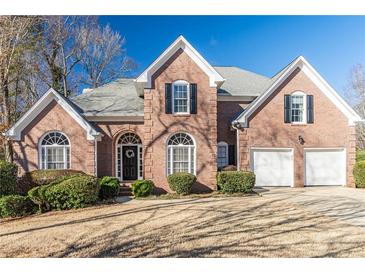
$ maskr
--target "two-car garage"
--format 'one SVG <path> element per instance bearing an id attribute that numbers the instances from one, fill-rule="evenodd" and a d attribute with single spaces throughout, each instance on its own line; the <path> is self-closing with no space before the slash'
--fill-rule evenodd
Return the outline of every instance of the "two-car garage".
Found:
<path id="1" fill-rule="evenodd" d="M 304 149 L 303 158 L 299 163 L 295 163 L 293 148 L 253 148 L 251 151 L 251 166 L 256 176 L 256 186 L 294 186 L 294 170 L 295 164 L 300 165 L 304 165 L 304 186 L 335 185 L 345 185 L 346 181 L 346 152 L 344 148 L 310 148 Z"/>

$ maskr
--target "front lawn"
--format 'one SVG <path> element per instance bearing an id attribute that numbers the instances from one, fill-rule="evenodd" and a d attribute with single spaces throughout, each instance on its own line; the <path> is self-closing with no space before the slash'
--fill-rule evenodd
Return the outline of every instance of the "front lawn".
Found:
<path id="1" fill-rule="evenodd" d="M 253 195 L 240 197 L 196 198 L 168 200 L 132 200 L 125 203 L 95 206 L 77 210 L 50 212 L 40 215 L 35 215 L 16 220 L 2 220 L 0 224 L 0 257 L 326 257 L 364 257 L 365 230 L 361 227 L 352 225 L 308 210 L 306 206 L 301 206 L 281 196 L 269 195 Z M 280 189 L 281 192 L 288 191 L 285 197 L 295 197 L 292 192 L 305 191 L 293 189 L 288 190 Z"/>

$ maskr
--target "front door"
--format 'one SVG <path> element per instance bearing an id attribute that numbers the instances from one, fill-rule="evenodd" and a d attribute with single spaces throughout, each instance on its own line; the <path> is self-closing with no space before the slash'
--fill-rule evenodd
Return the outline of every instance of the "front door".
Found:
<path id="1" fill-rule="evenodd" d="M 123 180 L 136 180 L 138 177 L 138 163 L 137 158 L 138 155 L 137 150 L 137 146 L 123 146 L 122 149 L 122 158 L 123 164 L 122 162 L 123 170 Z"/>

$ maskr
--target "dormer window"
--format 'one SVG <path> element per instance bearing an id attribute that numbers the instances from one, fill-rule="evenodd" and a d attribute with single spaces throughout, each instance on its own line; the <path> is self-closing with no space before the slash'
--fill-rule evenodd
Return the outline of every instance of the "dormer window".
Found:
<path id="1" fill-rule="evenodd" d="M 296 91 L 291 94 L 284 96 L 284 122 L 287 123 L 298 124 L 302 124 L 313 123 L 314 117 L 313 118 L 314 113 L 313 108 L 313 95 L 307 95 L 301 91 Z"/>
<path id="2" fill-rule="evenodd" d="M 189 103 L 190 101 L 189 83 L 185 81 L 180 80 L 173 83 L 173 113 L 176 114 L 186 114 L 190 113 Z"/>

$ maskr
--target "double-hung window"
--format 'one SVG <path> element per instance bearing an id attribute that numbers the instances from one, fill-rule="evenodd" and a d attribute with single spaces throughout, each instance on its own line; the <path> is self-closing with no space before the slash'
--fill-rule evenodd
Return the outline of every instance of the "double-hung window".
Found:
<path id="1" fill-rule="evenodd" d="M 299 124 L 314 124 L 314 96 L 310 94 L 307 94 L 302 91 L 296 91 L 291 94 L 284 95 L 284 123 Z"/>
<path id="2" fill-rule="evenodd" d="M 306 95 L 302 92 L 296 92 L 291 95 L 291 122 L 294 123 L 306 123 Z"/>
<path id="3" fill-rule="evenodd" d="M 185 81 L 181 80 L 180 80 L 173 83 L 173 113 L 180 113 L 185 114 L 190 113 L 190 100 L 189 83 Z"/>

